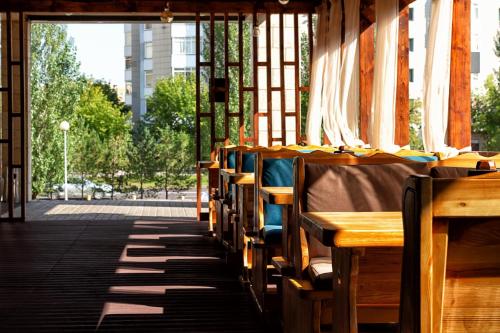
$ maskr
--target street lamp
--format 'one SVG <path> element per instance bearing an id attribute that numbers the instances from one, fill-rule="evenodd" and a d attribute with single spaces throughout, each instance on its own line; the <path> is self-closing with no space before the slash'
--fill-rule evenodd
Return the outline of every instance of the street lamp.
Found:
<path id="1" fill-rule="evenodd" d="M 67 132 L 70 128 L 70 124 L 66 121 L 62 121 L 60 124 L 60 128 L 64 133 L 64 196 L 66 202 L 68 200 L 67 183 Z"/>

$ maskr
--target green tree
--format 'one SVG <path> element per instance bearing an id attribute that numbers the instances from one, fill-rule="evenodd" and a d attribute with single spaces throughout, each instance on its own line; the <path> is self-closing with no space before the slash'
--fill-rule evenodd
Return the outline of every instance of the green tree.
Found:
<path id="1" fill-rule="evenodd" d="M 115 186 L 115 182 L 118 172 L 123 172 L 129 166 L 129 161 L 128 150 L 130 146 L 130 131 L 128 131 L 114 136 L 108 140 L 103 153 L 103 159 L 100 164 L 106 180 L 110 183 L 112 191 L 111 192 L 111 199 L 114 199 Z"/>
<path id="2" fill-rule="evenodd" d="M 192 177 L 193 169 L 191 143 L 191 134 L 184 131 L 173 131 L 168 126 L 161 130 L 158 143 L 159 155 L 158 161 L 160 172 L 156 178 L 156 182 L 164 189 L 166 194 L 165 198 L 168 199 L 168 192 L 170 188 L 176 191 L 187 189 L 194 185 L 196 181 L 194 177 Z"/>
<path id="3" fill-rule="evenodd" d="M 500 71 L 496 70 L 492 75 L 488 76 L 484 84 L 484 88 L 483 92 L 473 94 L 471 101 L 472 127 L 472 132 L 481 135 L 485 140 L 486 150 L 496 151 L 500 150 Z M 500 31 L 498 31 L 494 41 L 495 46 L 494 50 L 497 57 L 500 57 Z"/>
<path id="4" fill-rule="evenodd" d="M 77 124 L 80 128 L 77 132 L 82 137 L 76 139 L 77 142 L 75 146 L 78 151 L 75 155 L 74 162 L 79 170 L 83 182 L 85 173 L 97 170 L 100 174 L 104 175 L 105 179 L 111 183 L 112 189 L 112 199 L 114 195 L 114 186 L 116 173 L 123 170 L 128 166 L 128 157 L 126 153 L 130 139 L 130 113 L 123 114 L 118 106 L 113 103 L 99 85 L 89 82 L 83 92 L 76 110 Z"/>
<path id="5" fill-rule="evenodd" d="M 157 141 L 152 132 L 150 126 L 145 121 L 141 120 L 135 124 L 135 126 L 133 130 L 132 143 L 128 151 L 129 165 L 129 169 L 132 175 L 138 179 L 140 184 L 140 189 L 141 199 L 143 199 L 144 191 L 144 182 L 154 178 L 158 167 L 157 159 L 158 155 Z"/>
<path id="6" fill-rule="evenodd" d="M 186 77 L 179 75 L 171 77 L 162 79 L 157 82 L 153 94 L 147 99 L 147 111 L 145 118 L 150 125 L 155 129 L 162 129 L 168 126 L 174 131 L 186 131 L 190 133 L 195 133 L 196 90 L 195 79 L 191 76 Z"/>
<path id="7" fill-rule="evenodd" d="M 486 146 L 487 150 L 496 151 L 500 150 L 500 76 L 498 71 L 494 75 L 490 75 L 485 82 L 484 87 L 485 91 L 481 94 L 473 94 L 471 106 L 472 115 L 472 132 L 483 136 L 486 141 Z"/>
<path id="8" fill-rule="evenodd" d="M 94 87 L 99 87 L 103 93 L 107 96 L 107 98 L 115 107 L 119 108 L 120 112 L 124 115 L 130 113 L 131 111 L 131 107 L 127 105 L 122 101 L 120 99 L 117 92 L 116 88 L 111 86 L 111 84 L 107 82 L 100 80 L 98 80 L 93 82 Z"/>
<path id="9" fill-rule="evenodd" d="M 128 114 L 123 115 L 120 111 L 120 109 L 113 104 L 103 92 L 101 88 L 92 84 L 88 84 L 82 93 L 76 112 L 80 123 L 91 130 L 93 130 L 100 140 L 104 142 L 114 137 L 114 136 L 122 134 L 130 129 L 130 115 Z"/>
<path id="10" fill-rule="evenodd" d="M 410 124 L 410 145 L 411 149 L 419 150 L 423 150 L 424 148 L 423 144 L 422 131 L 421 110 L 422 104 L 420 100 L 410 100 L 410 120 L 409 118 Z"/>
<path id="11" fill-rule="evenodd" d="M 82 185 L 84 184 L 85 179 L 95 177 L 99 172 L 98 166 L 95 159 L 96 153 L 100 153 L 102 149 L 102 143 L 94 132 L 82 125 L 71 130 L 70 143 L 70 165 L 73 172 L 77 173 L 80 177 Z M 81 192 L 81 198 L 84 199 L 84 187 L 82 186 Z"/>
<path id="12" fill-rule="evenodd" d="M 310 82 L 310 53 L 309 36 L 307 32 L 303 32 L 300 37 L 301 42 L 300 47 L 301 52 L 300 55 L 300 78 L 302 86 L 309 86 Z M 305 136 L 305 132 L 307 117 L 309 98 L 309 93 L 304 91 L 301 95 L 301 128 L 304 136 Z"/>
<path id="13" fill-rule="evenodd" d="M 75 47 L 69 39 L 64 25 L 50 24 L 32 24 L 31 28 L 30 71 L 31 94 L 30 103 L 31 116 L 32 186 L 33 198 L 63 179 L 63 134 L 59 127 L 61 120 L 72 122 L 74 118 L 74 111 L 77 105 L 84 83 L 80 76 Z"/>

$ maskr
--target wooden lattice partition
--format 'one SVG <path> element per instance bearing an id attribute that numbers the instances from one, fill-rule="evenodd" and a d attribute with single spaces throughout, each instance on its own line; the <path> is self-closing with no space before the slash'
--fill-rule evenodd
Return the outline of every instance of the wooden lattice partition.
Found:
<path id="1" fill-rule="evenodd" d="M 294 144 L 302 141 L 302 99 L 307 98 L 309 91 L 308 82 L 310 58 L 313 38 L 313 12 L 276 13 L 255 10 L 251 13 L 196 13 L 196 131 L 196 160 L 215 159 L 217 147 L 230 144 L 239 145 L 260 145 L 265 146 Z M 201 214 L 201 178 L 198 176 L 198 213 Z M 223 45 L 216 45 L 221 40 L 216 41 L 217 27 L 219 35 L 223 36 Z M 236 38 L 229 35 L 237 31 Z"/>
<path id="2" fill-rule="evenodd" d="M 24 221 L 25 214 L 26 192 L 25 147 L 25 126 L 26 122 L 25 103 L 25 64 L 27 59 L 25 55 L 25 33 L 26 27 L 23 13 L 15 12 L 0 13 L 1 45 L 1 78 L 0 83 L 1 105 L 1 124 L 0 147 L 1 160 L 0 167 L 0 191 L 1 211 L 0 220 L 11 221 Z"/>

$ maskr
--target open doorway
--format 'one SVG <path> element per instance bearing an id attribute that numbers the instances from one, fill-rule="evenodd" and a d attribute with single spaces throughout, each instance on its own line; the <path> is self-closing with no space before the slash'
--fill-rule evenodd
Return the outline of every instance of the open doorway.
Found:
<path id="1" fill-rule="evenodd" d="M 181 208 L 180 213 L 190 217 L 195 206 L 195 108 L 196 100 L 195 77 L 195 24 L 191 22 L 178 22 L 170 24 L 152 23 L 80 23 L 32 21 L 30 27 L 30 155 L 30 215 L 36 219 L 45 213 L 56 212 L 60 215 L 75 215 L 80 211 L 89 211 L 88 205 L 121 207 L 126 210 L 129 205 L 158 207 L 151 214 L 171 215 L 176 208 Z M 67 197 L 72 214 L 66 214 L 59 206 Z M 65 129 L 61 126 L 65 121 L 70 125 Z M 63 164 L 67 155 L 67 167 Z"/>

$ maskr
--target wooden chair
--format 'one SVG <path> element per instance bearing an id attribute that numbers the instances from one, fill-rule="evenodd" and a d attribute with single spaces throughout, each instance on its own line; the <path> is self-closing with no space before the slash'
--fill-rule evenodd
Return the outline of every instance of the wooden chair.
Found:
<path id="1" fill-rule="evenodd" d="M 408 180 L 404 194 L 404 233 L 405 245 L 403 255 L 403 266 L 400 320 L 402 333 L 481 332 L 500 332 L 500 239 L 500 176 L 498 172 L 486 175 L 461 179 L 433 179 L 429 177 L 412 177 Z"/>

